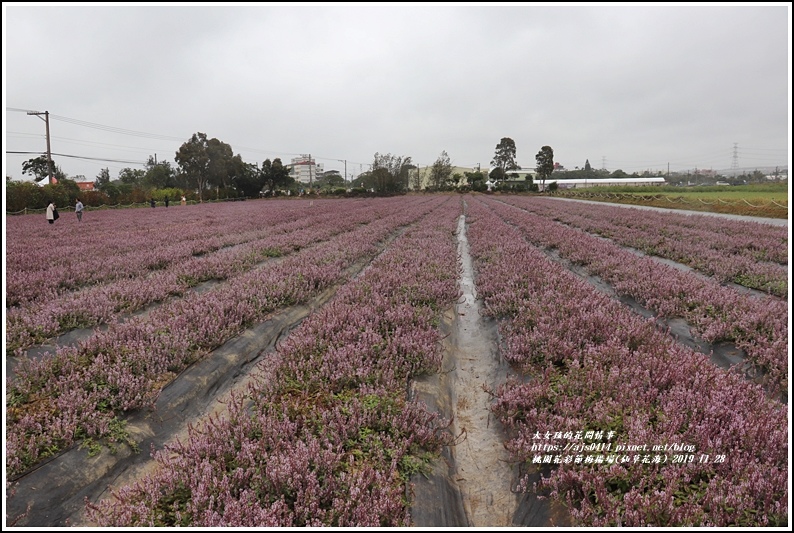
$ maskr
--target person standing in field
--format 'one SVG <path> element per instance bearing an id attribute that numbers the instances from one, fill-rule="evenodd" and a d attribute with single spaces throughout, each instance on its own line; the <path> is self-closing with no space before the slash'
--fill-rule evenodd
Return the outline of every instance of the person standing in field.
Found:
<path id="1" fill-rule="evenodd" d="M 84 207 L 80 199 L 78 197 L 76 200 L 75 211 L 78 221 L 81 222 L 82 220 L 82 216 Z"/>
<path id="2" fill-rule="evenodd" d="M 170 206 L 169 205 L 169 200 L 168 196 L 165 196 L 164 200 L 165 206 L 166 207 Z"/>
<path id="3" fill-rule="evenodd" d="M 184 206 L 186 205 L 186 197 L 183 195 L 181 198 L 181 205 Z"/>
<path id="4" fill-rule="evenodd" d="M 151 198 L 150 203 L 151 207 L 154 208 L 155 208 L 155 202 L 154 198 Z"/>
<path id="5" fill-rule="evenodd" d="M 52 200 L 47 207 L 46 212 L 46 219 L 48 220 L 49 224 L 53 224 L 57 217 L 57 208 Z"/>

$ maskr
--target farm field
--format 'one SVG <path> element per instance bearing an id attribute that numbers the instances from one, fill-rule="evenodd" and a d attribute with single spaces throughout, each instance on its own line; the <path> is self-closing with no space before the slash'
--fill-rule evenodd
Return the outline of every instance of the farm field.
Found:
<path id="1" fill-rule="evenodd" d="M 169 208 L 88 212 L 81 223 L 66 217 L 51 227 L 39 215 L 6 218 L 6 527 L 164 527 L 307 527 L 784 526 L 788 525 L 788 234 L 786 227 L 521 196 L 442 194 L 371 199 L 260 200 Z"/>
<path id="2" fill-rule="evenodd" d="M 789 193 L 787 182 L 764 184 L 752 184 L 732 186 L 704 186 L 682 187 L 665 186 L 647 187 L 594 187 L 587 189 L 559 192 L 561 196 L 571 198 L 585 198 L 595 201 L 659 207 L 663 208 L 711 212 L 749 216 L 788 219 Z"/>

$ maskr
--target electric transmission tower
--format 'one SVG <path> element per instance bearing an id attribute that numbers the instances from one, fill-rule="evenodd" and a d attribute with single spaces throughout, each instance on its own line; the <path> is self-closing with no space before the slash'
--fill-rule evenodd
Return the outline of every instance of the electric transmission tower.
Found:
<path id="1" fill-rule="evenodd" d="M 738 170 L 738 143 L 734 143 L 733 153 L 732 160 L 732 170 Z"/>

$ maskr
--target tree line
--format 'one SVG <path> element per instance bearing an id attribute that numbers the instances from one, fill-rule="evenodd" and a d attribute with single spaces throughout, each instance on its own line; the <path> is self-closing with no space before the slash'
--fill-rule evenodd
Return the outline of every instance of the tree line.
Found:
<path id="1" fill-rule="evenodd" d="M 265 160 L 261 165 L 244 162 L 239 154 L 234 155 L 231 146 L 215 138 L 208 138 L 205 133 L 197 132 L 175 152 L 174 164 L 149 156 L 144 169 L 123 168 L 114 180 L 106 167 L 94 178 L 94 191 L 81 191 L 77 183 L 88 181 L 82 174 L 72 177 L 65 174 L 55 162 L 42 156 L 23 162 L 22 173 L 32 176 L 37 183 L 54 176 L 56 182 L 42 186 L 26 181 L 15 181 L 6 176 L 6 210 L 14 212 L 26 209 L 44 208 L 52 199 L 58 205 L 72 205 L 78 196 L 86 206 L 143 203 L 153 199 L 161 201 L 168 197 L 174 200 L 184 196 L 189 200 L 203 201 L 209 199 L 256 197 L 264 190 L 289 189 L 295 185 L 289 170 L 279 158 Z"/>
<path id="2" fill-rule="evenodd" d="M 153 199 L 159 202 L 167 197 L 176 200 L 182 196 L 195 201 L 273 195 L 288 191 L 293 194 L 305 192 L 305 185 L 294 180 L 280 158 L 266 159 L 260 164 L 245 163 L 239 154 L 234 154 L 231 145 L 197 131 L 175 153 L 174 162 L 157 160 L 150 155 L 143 169 L 123 168 L 114 180 L 106 167 L 94 178 L 94 191 L 80 191 L 77 181 L 86 181 L 84 176 L 67 176 L 55 163 L 42 156 L 23 162 L 23 174 L 32 175 L 37 183 L 53 174 L 58 182 L 40 187 L 33 183 L 6 179 L 7 211 L 19 211 L 25 208 L 44 208 L 52 199 L 58 205 L 72 205 L 78 196 L 86 206 L 145 203 Z M 345 193 L 355 191 L 382 194 L 401 194 L 411 190 L 443 191 L 448 190 L 487 190 L 489 184 L 509 183 L 511 188 L 531 191 L 544 190 L 555 169 L 553 148 L 543 145 L 536 155 L 534 175 L 524 173 L 525 180 L 517 180 L 516 144 L 510 137 L 503 137 L 496 146 L 490 172 L 479 170 L 454 174 L 451 160 L 446 151 L 442 151 L 437 160 L 423 174 L 410 157 L 376 152 L 369 169 L 356 177 L 348 190 L 346 180 L 335 171 L 325 173 L 312 184 L 312 189 Z M 564 172 L 565 178 L 628 177 L 621 169 L 612 173 L 592 169 L 587 160 L 583 168 Z"/>

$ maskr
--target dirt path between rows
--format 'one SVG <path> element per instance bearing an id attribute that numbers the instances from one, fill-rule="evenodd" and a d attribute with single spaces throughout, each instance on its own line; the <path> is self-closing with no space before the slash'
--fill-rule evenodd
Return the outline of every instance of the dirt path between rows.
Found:
<path id="1" fill-rule="evenodd" d="M 459 254 L 462 264 L 460 287 L 463 299 L 456 305 L 451 354 L 455 361 L 455 371 L 451 374 L 454 398 L 453 407 L 453 431 L 463 439 L 453 450 L 457 477 L 469 523 L 474 527 L 491 527 L 510 526 L 519 501 L 518 495 L 511 490 L 517 482 L 515 470 L 509 461 L 509 455 L 504 446 L 505 437 L 501 425 L 492 415 L 489 408 L 492 398 L 491 392 L 507 377 L 508 367 L 499 357 L 496 324 L 488 324 L 480 315 L 480 303 L 477 299 L 472 262 L 469 255 L 465 229 L 465 218 L 461 217 L 458 229 Z"/>
<path id="2" fill-rule="evenodd" d="M 520 465 L 512 461 L 504 446 L 507 436 L 500 422 L 491 413 L 492 393 L 510 374 L 509 364 L 500 357 L 497 323 L 481 315 L 475 284 L 475 276 L 466 236 L 465 216 L 460 216 L 458 230 L 458 251 L 461 263 L 461 276 L 459 285 L 462 295 L 454 308 L 445 315 L 443 328 L 448 334 L 444 341 L 445 353 L 442 373 L 417 380 L 412 393 L 445 417 L 452 419 L 450 429 L 456 437 L 456 444 L 448 450 L 429 476 L 413 478 L 415 495 L 412 515 L 417 526 L 442 527 L 460 526 L 469 527 L 537 527 L 566 525 L 570 519 L 562 506 L 532 493 L 524 494 L 514 491 L 521 474 Z M 537 481 L 539 472 L 532 478 Z"/>

